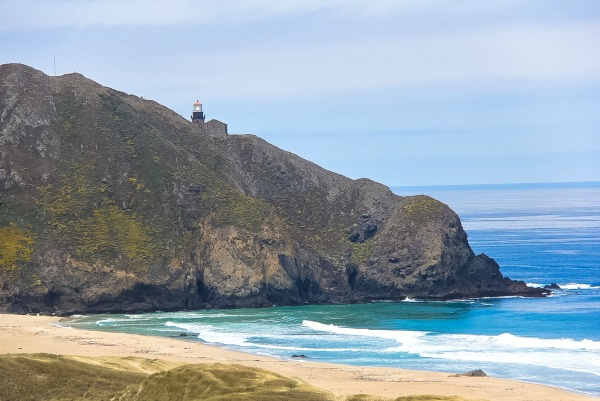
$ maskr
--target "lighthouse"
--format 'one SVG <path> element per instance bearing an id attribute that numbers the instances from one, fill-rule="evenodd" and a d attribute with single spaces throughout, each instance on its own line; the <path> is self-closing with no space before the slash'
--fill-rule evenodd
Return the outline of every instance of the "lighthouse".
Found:
<path id="1" fill-rule="evenodd" d="M 202 110 L 202 104 L 197 100 L 193 105 L 193 110 L 191 118 L 193 123 L 199 123 L 204 124 L 205 120 L 205 116 Z"/>
<path id="2" fill-rule="evenodd" d="M 193 105 L 193 110 L 191 120 L 194 125 L 196 130 L 200 132 L 208 134 L 212 136 L 218 136 L 222 137 L 228 135 L 227 128 L 227 124 L 215 119 L 212 119 L 206 122 L 205 121 L 205 115 L 202 109 L 202 104 L 197 100 Z"/>

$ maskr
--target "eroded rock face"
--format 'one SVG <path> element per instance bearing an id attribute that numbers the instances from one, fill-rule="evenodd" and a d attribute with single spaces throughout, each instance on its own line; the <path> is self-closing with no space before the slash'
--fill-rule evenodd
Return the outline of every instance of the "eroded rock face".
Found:
<path id="1" fill-rule="evenodd" d="M 31 176 L 42 180 L 51 173 L 53 163 L 59 159 L 59 144 L 58 139 L 49 128 L 50 124 L 56 119 L 56 113 L 47 77 L 40 72 L 32 69 L 26 69 L 19 65 L 10 64 L 3 67 L 3 75 L 0 98 L 0 188 L 6 191 L 12 188 L 18 188 L 27 185 Z"/>
<path id="2" fill-rule="evenodd" d="M 352 180 L 326 170 L 251 135 L 209 136 L 197 130 L 191 123 L 154 102 L 106 88 L 76 73 L 52 78 L 21 64 L 0 65 L 0 234 L 18 233 L 18 237 L 5 238 L 0 258 L 0 311 L 55 313 L 167 310 L 316 303 L 351 302 L 412 297 L 437 299 L 501 295 L 541 296 L 548 290 L 527 288 L 524 284 L 503 277 L 496 262 L 485 255 L 474 255 L 457 215 L 445 205 L 427 196 L 398 197 L 386 187 L 366 179 Z"/>

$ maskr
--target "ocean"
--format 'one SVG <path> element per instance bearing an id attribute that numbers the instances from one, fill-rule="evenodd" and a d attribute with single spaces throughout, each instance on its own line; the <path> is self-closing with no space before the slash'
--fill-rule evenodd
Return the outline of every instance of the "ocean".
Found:
<path id="1" fill-rule="evenodd" d="M 563 288 L 547 298 L 537 299 L 519 297 L 472 299 L 438 302 L 411 300 L 400 302 L 376 302 L 358 305 L 315 305 L 253 309 L 164 312 L 130 315 L 121 314 L 81 316 L 65 324 L 81 328 L 181 338 L 180 333 L 187 333 L 186 341 L 198 341 L 245 352 L 287 359 L 295 355 L 305 355 L 309 360 L 358 365 L 371 365 L 450 372 L 454 373 L 480 369 L 493 376 L 551 385 L 579 392 L 600 395 L 600 182 L 578 183 L 391 188 L 400 195 L 427 194 L 451 206 L 460 216 L 475 253 L 485 253 L 498 261 L 504 275 L 538 286 L 556 283 Z"/>

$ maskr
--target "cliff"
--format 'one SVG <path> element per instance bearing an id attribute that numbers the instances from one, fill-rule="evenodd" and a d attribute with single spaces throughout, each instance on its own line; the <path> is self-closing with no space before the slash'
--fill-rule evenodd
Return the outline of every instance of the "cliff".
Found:
<path id="1" fill-rule="evenodd" d="M 160 104 L 102 86 L 76 73 L 53 78 L 22 64 L 0 65 L 0 311 L 73 313 L 84 312 L 170 310 L 221 307 L 252 307 L 289 304 L 350 302 L 411 297 L 437 299 L 507 295 L 542 296 L 546 290 L 528 288 L 524 283 L 504 278 L 494 260 L 484 255 L 474 255 L 457 215 L 444 204 L 426 196 L 398 197 L 386 187 L 366 179 L 351 180 L 277 148 L 252 135 L 215 136 L 204 133 L 188 121 Z"/>

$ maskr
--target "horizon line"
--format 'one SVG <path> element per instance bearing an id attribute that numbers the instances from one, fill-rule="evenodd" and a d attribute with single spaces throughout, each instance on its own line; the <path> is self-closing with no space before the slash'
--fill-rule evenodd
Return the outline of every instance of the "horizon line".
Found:
<path id="1" fill-rule="evenodd" d="M 531 188 L 556 187 L 577 187 L 600 186 L 600 181 L 551 181 L 547 182 L 526 182 L 504 183 L 488 183 L 466 184 L 441 184 L 419 185 L 389 185 L 389 189 L 397 189 L 401 190 L 410 189 L 425 188 L 452 189 L 477 189 L 510 188 L 519 187 L 523 188 L 527 187 Z"/>

